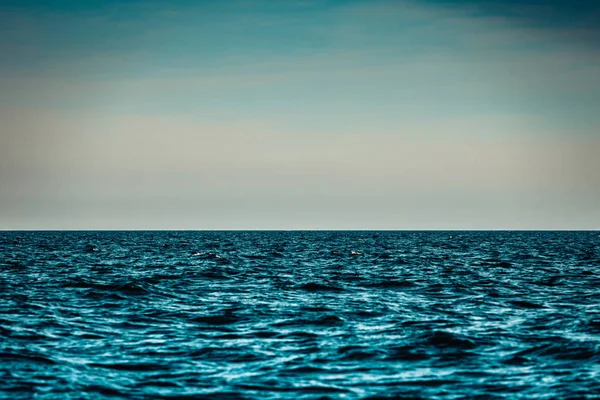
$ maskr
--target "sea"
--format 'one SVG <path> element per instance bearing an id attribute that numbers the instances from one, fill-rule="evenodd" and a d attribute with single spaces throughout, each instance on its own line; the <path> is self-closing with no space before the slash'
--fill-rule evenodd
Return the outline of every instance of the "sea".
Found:
<path id="1" fill-rule="evenodd" d="M 0 231 L 0 399 L 513 399 L 600 399 L 600 231 L 65 231 Z"/>

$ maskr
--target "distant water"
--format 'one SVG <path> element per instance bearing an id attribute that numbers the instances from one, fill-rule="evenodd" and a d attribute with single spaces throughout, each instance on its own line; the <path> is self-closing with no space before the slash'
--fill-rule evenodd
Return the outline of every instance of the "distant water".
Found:
<path id="1" fill-rule="evenodd" d="M 600 398 L 600 232 L 0 232 L 0 397 L 11 399 L 65 399 L 166 398 L 215 399 L 496 398 Z"/>

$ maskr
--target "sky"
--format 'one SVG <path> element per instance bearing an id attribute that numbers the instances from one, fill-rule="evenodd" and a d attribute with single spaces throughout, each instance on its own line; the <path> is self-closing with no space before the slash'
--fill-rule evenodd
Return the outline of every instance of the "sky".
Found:
<path id="1" fill-rule="evenodd" d="M 600 23 L 600 6 L 591 1 L 408 0 L 150 1 L 1 0 L 0 5 L 0 229 L 600 229 Z"/>

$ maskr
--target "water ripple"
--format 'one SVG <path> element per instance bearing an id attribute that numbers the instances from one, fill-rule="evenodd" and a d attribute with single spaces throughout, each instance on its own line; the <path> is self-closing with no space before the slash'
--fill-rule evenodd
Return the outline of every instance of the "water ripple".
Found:
<path id="1" fill-rule="evenodd" d="M 600 232 L 216 232 L 0 232 L 0 397 L 54 399 L 104 398 L 241 399 L 542 398 L 591 398 L 600 391 Z"/>

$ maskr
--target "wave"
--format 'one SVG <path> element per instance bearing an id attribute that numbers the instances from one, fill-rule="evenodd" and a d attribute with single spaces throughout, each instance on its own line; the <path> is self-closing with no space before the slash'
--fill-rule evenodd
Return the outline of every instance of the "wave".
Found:
<path id="1" fill-rule="evenodd" d="M 600 233 L 588 232 L 181 232 L 0 232 L 0 398 L 100 398 L 286 399 L 421 398 L 509 398 L 516 397 L 585 398 L 585 394 L 600 392 L 594 372 L 600 361 L 600 319 L 596 316 L 600 299 Z"/>

